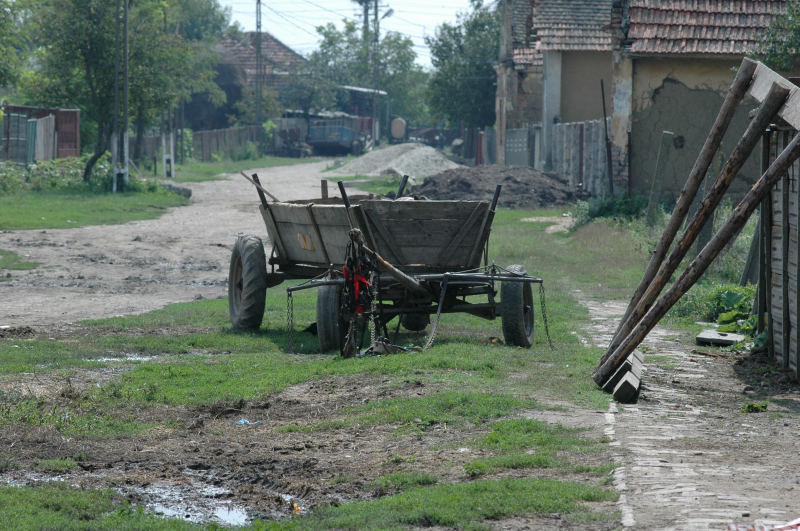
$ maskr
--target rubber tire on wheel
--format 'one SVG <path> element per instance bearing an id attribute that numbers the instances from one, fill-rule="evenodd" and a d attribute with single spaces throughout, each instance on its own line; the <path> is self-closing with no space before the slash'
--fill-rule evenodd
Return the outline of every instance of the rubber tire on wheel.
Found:
<path id="1" fill-rule="evenodd" d="M 430 318 L 428 314 L 412 313 L 410 314 L 402 314 L 400 318 L 401 325 L 406 329 L 410 331 L 424 331 L 430 322 Z"/>
<path id="2" fill-rule="evenodd" d="M 237 239 L 232 252 L 229 272 L 228 295 L 230 317 L 233 328 L 240 329 L 258 329 L 262 323 L 265 307 L 265 299 L 267 286 L 266 275 L 266 259 L 263 244 L 260 238 L 252 235 L 240 235 Z"/>
<path id="3" fill-rule="evenodd" d="M 501 287 L 501 297 L 499 307 L 502 320 L 502 328 L 505 344 L 529 348 L 533 345 L 534 331 L 534 316 L 532 291 L 530 283 L 516 282 L 502 282 Z M 526 274 L 525 268 L 520 265 L 513 265 L 508 268 L 509 272 L 522 275 Z"/>
<path id="4" fill-rule="evenodd" d="M 344 335 L 343 330 L 343 325 L 341 321 L 341 287 L 336 285 L 326 285 L 319 287 L 317 295 L 316 317 L 317 321 L 317 335 L 319 342 L 321 352 L 340 350 Z"/>

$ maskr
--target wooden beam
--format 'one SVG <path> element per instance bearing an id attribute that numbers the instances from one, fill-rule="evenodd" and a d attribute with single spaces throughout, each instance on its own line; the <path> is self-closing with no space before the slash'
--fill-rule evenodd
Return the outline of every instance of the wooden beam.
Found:
<path id="1" fill-rule="evenodd" d="M 636 289 L 606 354 L 604 361 L 621 339 L 621 329 L 638 303 L 658 271 L 679 229 L 683 222 L 700 185 L 731 122 L 738 106 L 745 94 L 757 68 L 757 63 L 745 58 L 742 63 L 706 140 L 692 168 L 679 198 L 674 208 L 670 219 L 652 255 L 642 280 Z"/>
<path id="2" fill-rule="evenodd" d="M 647 334 L 676 302 L 682 296 L 691 288 L 734 235 L 742 228 L 761 201 L 788 169 L 800 156 L 800 133 L 798 133 L 743 198 L 734 210 L 729 218 L 699 255 L 692 261 L 684 273 L 647 313 L 621 343 L 615 352 L 603 363 L 598 367 L 593 376 L 595 382 L 602 386 L 609 376 L 616 370 L 641 342 Z"/>
<path id="3" fill-rule="evenodd" d="M 741 169 L 749 156 L 758 143 L 762 134 L 786 99 L 790 91 L 774 83 L 769 94 L 761 105 L 707 195 L 703 200 L 699 209 L 665 262 L 661 266 L 630 313 L 624 318 L 601 363 L 608 359 L 622 341 L 645 314 L 650 306 L 656 299 L 676 270 L 696 239 L 704 224 L 710 217 L 722 199 L 731 182 Z M 700 177 L 697 184 L 703 181 Z"/>

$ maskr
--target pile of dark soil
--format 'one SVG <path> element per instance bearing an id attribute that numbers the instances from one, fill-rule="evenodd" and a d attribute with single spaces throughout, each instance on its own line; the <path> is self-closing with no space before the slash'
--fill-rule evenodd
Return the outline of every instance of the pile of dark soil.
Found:
<path id="1" fill-rule="evenodd" d="M 422 184 L 411 189 L 410 194 L 436 200 L 491 200 L 497 184 L 503 185 L 499 200 L 501 206 L 514 209 L 527 209 L 571 203 L 579 199 L 587 199 L 589 194 L 583 191 L 576 192 L 572 190 L 567 179 L 555 173 L 539 171 L 529 167 L 491 165 L 487 166 L 456 168 L 426 178 Z"/>

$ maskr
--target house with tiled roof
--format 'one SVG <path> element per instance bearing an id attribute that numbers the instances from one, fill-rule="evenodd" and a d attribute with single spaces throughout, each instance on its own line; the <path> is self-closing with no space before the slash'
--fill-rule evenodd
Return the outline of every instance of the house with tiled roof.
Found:
<path id="1" fill-rule="evenodd" d="M 526 0 L 531 7 L 530 33 L 523 47 L 541 56 L 541 83 L 543 156 L 550 157 L 548 131 L 554 123 L 593 120 L 601 117 L 600 79 L 606 86 L 606 107 L 611 118 L 610 135 L 613 147 L 613 172 L 621 188 L 634 193 L 648 193 L 663 130 L 674 132 L 671 154 L 660 187 L 667 198 L 677 196 L 707 135 L 734 75 L 734 69 L 755 46 L 773 19 L 786 11 L 784 0 Z M 745 128 L 748 120 L 746 107 L 737 114 L 721 149 L 724 154 L 730 154 L 734 141 Z M 759 174 L 754 159 L 742 171 L 735 187 L 741 190 Z M 511 52 L 512 68 L 519 68 L 512 60 L 519 54 Z M 506 122 L 513 123 L 514 117 L 505 117 Z M 498 100 L 504 98 L 498 89 Z"/>
<path id="2" fill-rule="evenodd" d="M 291 75 L 306 62 L 305 58 L 293 50 L 269 33 L 261 32 L 261 45 L 263 69 L 262 73 L 265 85 L 279 91 L 286 90 Z M 256 32 L 246 32 L 240 36 L 229 33 L 223 36 L 218 45 L 218 51 L 221 64 L 230 65 L 240 71 L 245 83 L 253 89 L 256 84 L 257 60 L 256 48 L 257 38 Z"/>

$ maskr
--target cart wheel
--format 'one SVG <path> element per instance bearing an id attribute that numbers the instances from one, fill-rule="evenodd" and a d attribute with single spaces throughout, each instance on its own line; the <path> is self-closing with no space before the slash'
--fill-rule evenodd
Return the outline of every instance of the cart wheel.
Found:
<path id="1" fill-rule="evenodd" d="M 317 321 L 317 334 L 321 352 L 325 352 L 336 349 L 340 349 L 344 335 L 340 304 L 341 296 L 341 287 L 334 285 L 328 285 L 319 287 L 317 295 L 316 317 Z"/>
<path id="2" fill-rule="evenodd" d="M 534 316 L 532 291 L 529 283 L 515 282 L 502 282 L 501 287 L 501 298 L 499 306 L 502 322 L 502 328 L 505 344 L 530 348 L 533 343 L 534 331 Z M 509 272 L 522 275 L 526 273 L 525 268 L 520 265 L 513 265 L 508 268 Z"/>
<path id="3" fill-rule="evenodd" d="M 232 253 L 229 272 L 228 294 L 230 319 L 233 327 L 239 329 L 258 329 L 261 324 L 265 308 L 265 300 L 267 284 L 266 279 L 266 261 L 264 249 L 261 239 L 252 235 L 240 235 L 237 240 Z"/>
<path id="4" fill-rule="evenodd" d="M 410 313 L 412 314 L 401 314 L 400 321 L 404 328 L 410 331 L 415 331 L 415 332 L 424 330 L 430 322 L 430 318 L 428 314 Z"/>

